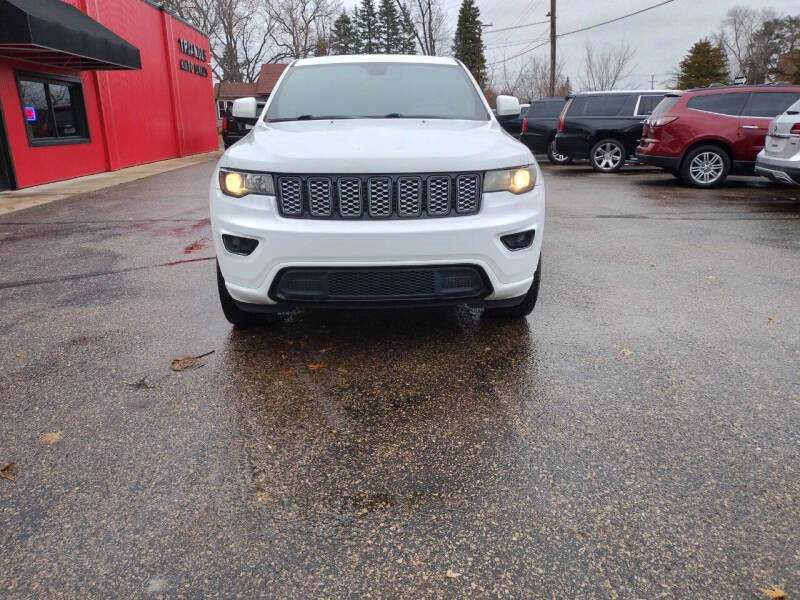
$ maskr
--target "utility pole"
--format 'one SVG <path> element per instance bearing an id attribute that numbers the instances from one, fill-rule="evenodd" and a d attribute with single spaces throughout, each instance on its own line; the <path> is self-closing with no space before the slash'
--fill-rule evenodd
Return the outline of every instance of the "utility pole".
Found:
<path id="1" fill-rule="evenodd" d="M 550 73 L 550 83 L 549 92 L 551 97 L 555 96 L 556 72 L 556 0 L 550 0 Z"/>
<path id="2" fill-rule="evenodd" d="M 651 75 L 651 90 L 655 89 L 654 88 L 654 83 L 655 75 Z"/>

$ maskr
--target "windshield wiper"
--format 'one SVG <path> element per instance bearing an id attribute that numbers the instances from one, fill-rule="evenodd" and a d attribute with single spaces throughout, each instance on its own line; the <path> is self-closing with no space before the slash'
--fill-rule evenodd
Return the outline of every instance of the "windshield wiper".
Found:
<path id="1" fill-rule="evenodd" d="M 352 119 L 357 117 L 338 115 L 327 115 L 317 116 L 309 114 L 305 114 L 296 117 L 276 118 L 272 119 L 268 119 L 268 122 L 281 122 L 292 121 L 315 120 L 342 119 Z"/>

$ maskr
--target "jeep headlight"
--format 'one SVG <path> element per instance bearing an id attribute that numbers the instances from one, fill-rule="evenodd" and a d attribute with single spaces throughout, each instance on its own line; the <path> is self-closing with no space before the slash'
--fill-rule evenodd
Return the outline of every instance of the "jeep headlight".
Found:
<path id="1" fill-rule="evenodd" d="M 484 177 L 484 192 L 493 192 L 508 191 L 514 194 L 521 194 L 529 191 L 535 186 L 536 178 L 536 165 L 528 165 L 530 166 L 511 169 L 487 171 Z"/>
<path id="2" fill-rule="evenodd" d="M 275 191 L 273 179 L 270 174 L 262 173 L 252 173 L 221 169 L 219 170 L 219 184 L 223 193 L 227 195 L 239 198 L 248 194 L 275 195 Z"/>

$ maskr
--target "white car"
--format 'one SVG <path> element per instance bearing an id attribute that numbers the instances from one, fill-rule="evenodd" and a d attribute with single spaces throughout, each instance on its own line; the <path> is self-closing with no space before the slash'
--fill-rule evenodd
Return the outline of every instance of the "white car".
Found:
<path id="1" fill-rule="evenodd" d="M 540 277 L 540 255 L 545 212 L 545 190 L 540 171 L 530 150 L 507 134 L 496 119 L 515 118 L 521 110 L 517 98 L 498 96 L 496 118 L 468 70 L 456 59 L 439 57 L 350 55 L 296 60 L 284 71 L 252 131 L 222 155 L 210 188 L 211 222 L 218 263 L 218 288 L 224 315 L 236 326 L 249 326 L 269 315 L 299 307 L 372 307 L 423 306 L 465 303 L 511 318 L 529 315 L 537 300 Z M 234 117 L 256 117 L 255 99 L 238 99 L 232 109 Z"/>
<path id="2" fill-rule="evenodd" d="M 763 150 L 757 155 L 755 171 L 775 181 L 796 185 L 800 185 L 800 99 L 783 113 L 772 120 L 769 126 Z"/>

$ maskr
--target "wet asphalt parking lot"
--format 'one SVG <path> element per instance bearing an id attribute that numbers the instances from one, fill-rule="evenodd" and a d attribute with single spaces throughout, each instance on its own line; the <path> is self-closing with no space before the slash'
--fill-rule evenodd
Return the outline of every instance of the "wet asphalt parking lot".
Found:
<path id="1" fill-rule="evenodd" d="M 737 177 L 721 190 L 692 191 L 661 172 L 630 168 L 618 175 L 595 175 L 586 165 L 544 169 L 549 199 L 540 302 L 527 322 L 485 322 L 477 310 L 294 313 L 267 330 L 233 331 L 218 309 L 206 193 L 212 162 L 0 217 L 0 467 L 13 461 L 13 480 L 0 479 L 0 596 L 7 598 L 213 597 L 328 598 L 760 598 L 759 587 L 778 586 L 795 599 L 800 593 L 800 191 Z M 212 352 L 200 368 L 174 373 L 173 358 Z"/>

